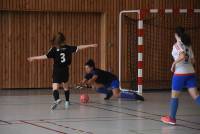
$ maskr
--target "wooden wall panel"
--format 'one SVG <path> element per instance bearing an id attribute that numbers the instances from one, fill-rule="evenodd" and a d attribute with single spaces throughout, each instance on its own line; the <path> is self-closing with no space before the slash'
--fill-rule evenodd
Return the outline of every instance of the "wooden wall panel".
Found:
<path id="1" fill-rule="evenodd" d="M 39 55 L 45 54 L 51 46 L 49 42 L 54 33 L 61 31 L 66 35 L 68 45 L 69 44 L 76 45 L 96 43 L 100 44 L 99 43 L 100 27 L 100 23 L 101 14 L 95 13 L 71 13 L 73 14 L 65 13 L 46 13 L 16 12 L 9 12 L 5 11 L 0 13 L 1 19 L 0 27 L 1 29 L 1 38 L 3 39 L 0 44 L 2 47 L 1 51 L 2 51 L 1 65 L 2 82 L 0 86 L 2 88 L 42 88 L 49 87 L 51 82 L 52 66 L 52 62 L 48 61 L 37 61 L 33 63 L 28 63 L 26 59 L 30 56 Z M 80 81 L 83 76 L 83 67 L 84 63 L 87 59 L 92 58 L 96 61 L 97 67 L 100 60 L 98 56 L 100 53 L 98 49 L 91 49 L 89 50 L 84 50 L 77 53 L 73 58 L 73 62 L 70 68 L 71 75 L 70 80 L 71 83 L 76 83 Z"/>
<path id="2" fill-rule="evenodd" d="M 121 10 L 126 10 L 142 8 L 185 8 L 189 7 L 194 8 L 200 8 L 200 0 L 175 0 L 171 1 L 167 0 L 0 0 L 0 24 L 1 52 L 2 56 L 0 60 L 2 66 L 0 68 L 2 76 L 0 84 L 0 88 L 20 88 L 33 87 L 38 88 L 45 87 L 49 87 L 51 82 L 50 77 L 51 68 L 49 66 L 53 62 L 46 61 L 34 63 L 30 65 L 24 61 L 28 55 L 37 55 L 46 52 L 49 47 L 49 41 L 55 32 L 62 31 L 68 36 L 67 41 L 75 45 L 97 42 L 100 44 L 105 41 L 105 51 L 106 59 L 101 59 L 100 58 L 100 49 L 96 50 L 85 50 L 75 56 L 73 60 L 75 61 L 70 69 L 73 75 L 70 79 L 71 84 L 77 82 L 81 79 L 81 73 L 83 73 L 83 68 L 81 68 L 85 61 L 86 56 L 95 58 L 97 60 L 97 64 L 103 60 L 106 65 L 106 69 L 118 75 L 118 15 Z M 101 14 L 105 14 L 105 24 L 106 30 L 101 30 Z M 102 41 L 101 35 L 103 35 L 101 31 L 105 32 L 106 37 L 104 41 Z M 158 32 L 154 28 L 150 28 L 148 32 Z M 173 20 L 166 20 L 165 25 L 174 21 Z M 149 71 L 147 68 L 146 71 L 149 79 L 150 77 Z M 136 18 L 136 15 L 130 15 L 131 17 Z M 193 33 L 192 32 L 192 37 L 197 38 Z M 21 74 L 23 68 L 25 73 Z M 14 50 L 10 50 L 10 48 L 14 48 Z M 161 33 L 166 31 L 160 31 Z M 21 66 L 16 66 L 18 64 Z"/>

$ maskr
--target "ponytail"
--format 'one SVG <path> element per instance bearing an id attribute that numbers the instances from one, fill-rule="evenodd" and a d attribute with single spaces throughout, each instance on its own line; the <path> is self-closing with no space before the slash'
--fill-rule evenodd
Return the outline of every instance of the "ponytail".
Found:
<path id="1" fill-rule="evenodd" d="M 186 46 L 190 46 L 191 44 L 191 40 L 190 36 L 186 33 L 184 33 L 181 37 L 181 39 L 182 43 Z"/>
<path id="2" fill-rule="evenodd" d="M 184 28 L 182 27 L 177 27 L 176 29 L 176 33 L 180 38 L 182 42 L 185 46 L 190 46 L 191 44 L 191 40 L 190 36 L 186 33 Z"/>

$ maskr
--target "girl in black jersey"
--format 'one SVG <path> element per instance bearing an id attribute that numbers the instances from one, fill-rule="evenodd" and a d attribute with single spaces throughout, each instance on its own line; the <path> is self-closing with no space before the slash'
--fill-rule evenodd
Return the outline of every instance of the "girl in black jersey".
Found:
<path id="1" fill-rule="evenodd" d="M 61 85 L 64 88 L 66 101 L 65 102 L 65 108 L 68 108 L 69 104 L 69 95 L 70 93 L 67 82 L 68 82 L 69 76 L 69 69 L 68 67 L 71 63 L 72 57 L 72 53 L 74 53 L 80 50 L 87 48 L 93 47 L 97 47 L 97 44 L 86 45 L 74 46 L 67 45 L 65 42 L 65 36 L 63 35 L 64 34 L 60 32 L 52 38 L 52 45 L 53 45 L 50 49 L 47 54 L 39 56 L 30 57 L 29 56 L 28 61 L 31 62 L 35 60 L 44 60 L 50 58 L 51 58 L 54 60 L 53 71 L 53 75 L 52 77 L 53 81 L 52 85 L 53 91 L 53 96 L 55 101 L 51 108 L 53 111 L 61 101 L 60 97 L 59 99 L 59 94 L 58 90 Z"/>

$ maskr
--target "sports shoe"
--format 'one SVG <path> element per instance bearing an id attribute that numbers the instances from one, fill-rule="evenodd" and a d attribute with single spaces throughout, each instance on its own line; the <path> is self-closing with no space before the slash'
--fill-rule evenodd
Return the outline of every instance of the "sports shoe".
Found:
<path id="1" fill-rule="evenodd" d="M 65 109 L 68 109 L 70 104 L 70 102 L 69 101 L 65 101 L 65 105 L 64 103 Z"/>
<path id="2" fill-rule="evenodd" d="M 113 93 L 111 89 L 107 94 L 105 98 L 103 99 L 105 100 L 109 100 L 113 95 Z"/>
<path id="3" fill-rule="evenodd" d="M 144 97 L 136 93 L 134 93 L 136 100 L 144 101 Z"/>
<path id="4" fill-rule="evenodd" d="M 163 116 L 162 118 L 161 116 L 161 121 L 164 123 L 174 125 L 176 124 L 176 119 L 174 119 L 168 116 Z"/>
<path id="5" fill-rule="evenodd" d="M 59 99 L 55 101 L 51 107 L 51 110 L 55 110 L 59 103 L 60 104 L 61 103 L 61 99 Z"/>

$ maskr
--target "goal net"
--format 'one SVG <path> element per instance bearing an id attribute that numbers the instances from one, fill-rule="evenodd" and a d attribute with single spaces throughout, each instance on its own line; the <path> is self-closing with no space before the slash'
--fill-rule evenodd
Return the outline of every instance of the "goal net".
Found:
<path id="1" fill-rule="evenodd" d="M 195 55 L 196 61 L 195 68 L 198 76 L 200 76 L 200 30 L 200 13 L 157 13 L 155 14 L 147 13 L 143 19 L 143 25 L 144 31 L 143 38 L 144 36 L 143 42 L 144 46 L 142 68 L 142 89 L 167 89 L 171 88 L 171 78 L 173 74 L 170 70 L 173 60 L 171 54 L 172 48 L 174 43 L 176 42 L 174 36 L 174 31 L 177 26 L 181 26 L 185 28 L 187 33 L 190 35 L 192 42 L 192 47 Z M 121 84 L 122 88 L 129 89 L 134 89 L 138 90 L 138 35 L 138 20 L 135 14 L 130 14 L 124 13 L 121 18 L 121 64 Z"/>

